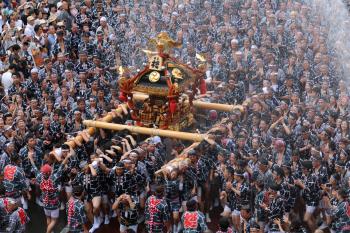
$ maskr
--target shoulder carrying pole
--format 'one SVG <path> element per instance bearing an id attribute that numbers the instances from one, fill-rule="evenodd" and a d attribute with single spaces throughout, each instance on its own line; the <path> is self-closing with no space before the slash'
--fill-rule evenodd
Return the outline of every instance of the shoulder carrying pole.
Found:
<path id="1" fill-rule="evenodd" d="M 107 129 L 119 131 L 124 130 L 128 130 L 132 133 L 145 134 L 143 135 L 157 136 L 166 137 L 184 140 L 199 142 L 203 140 L 204 140 L 206 135 L 202 134 L 191 133 L 185 132 L 181 132 L 169 130 L 165 130 L 150 128 L 143 127 L 133 126 L 118 124 L 109 123 L 98 121 L 84 120 L 83 124 L 89 127 Z"/>
<path id="2" fill-rule="evenodd" d="M 83 142 L 83 138 L 81 135 L 77 135 L 74 140 L 68 141 L 65 143 L 68 145 L 72 148 L 75 148 L 76 144 L 75 141 L 77 140 L 81 143 Z M 125 104 L 120 104 L 117 109 L 114 110 L 115 114 L 121 116 L 122 116 L 124 112 L 127 108 L 127 105 Z M 99 121 L 104 122 L 110 122 L 112 121 L 114 117 L 112 112 L 111 112 L 101 119 L 99 119 Z M 90 127 L 86 129 L 87 133 L 91 136 L 93 136 L 95 132 L 95 127 Z"/>

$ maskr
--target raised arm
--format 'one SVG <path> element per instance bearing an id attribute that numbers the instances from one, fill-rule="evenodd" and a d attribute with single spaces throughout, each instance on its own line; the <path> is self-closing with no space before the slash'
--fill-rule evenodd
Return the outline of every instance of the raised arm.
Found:
<path id="1" fill-rule="evenodd" d="M 101 169 L 105 174 L 109 174 L 112 169 L 108 168 L 103 162 L 99 162 L 101 163 L 99 164 Z"/>
<path id="2" fill-rule="evenodd" d="M 35 164 L 34 157 L 34 153 L 32 152 L 28 152 L 28 158 L 31 164 L 34 171 L 36 177 L 40 176 L 40 172 Z"/>
<path id="3" fill-rule="evenodd" d="M 109 163 L 112 163 L 113 161 L 110 157 L 104 154 L 100 154 L 99 157 L 102 158 L 106 159 Z"/>

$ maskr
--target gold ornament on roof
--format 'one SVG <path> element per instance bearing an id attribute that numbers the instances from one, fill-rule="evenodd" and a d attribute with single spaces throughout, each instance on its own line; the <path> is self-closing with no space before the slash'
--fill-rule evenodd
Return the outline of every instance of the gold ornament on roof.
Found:
<path id="1" fill-rule="evenodd" d="M 205 55 L 199 54 L 197 52 L 196 57 L 196 59 L 200 60 L 199 61 L 198 69 L 202 71 L 202 72 L 206 72 L 205 71 L 207 67 L 207 62 L 205 57 L 203 56 Z"/>
<path id="2" fill-rule="evenodd" d="M 160 73 L 156 71 L 154 71 L 150 73 L 149 77 L 149 81 L 153 83 L 157 82 L 158 80 L 159 82 L 160 77 Z"/>
<path id="3" fill-rule="evenodd" d="M 161 32 L 154 38 L 149 39 L 149 43 L 154 47 L 160 52 L 169 52 L 171 49 L 176 48 L 180 48 L 182 45 L 182 43 L 174 40 L 171 38 L 167 32 Z"/>
<path id="4" fill-rule="evenodd" d="M 119 70 L 119 75 L 122 76 L 124 74 L 125 70 L 123 67 L 124 66 L 119 66 L 118 72 Z"/>
<path id="5" fill-rule="evenodd" d="M 206 62 L 206 60 L 204 56 L 200 54 L 199 55 L 197 52 L 196 57 L 200 62 Z"/>
<path id="6" fill-rule="evenodd" d="M 181 71 L 177 68 L 174 68 L 172 71 L 172 76 L 173 74 L 174 78 L 179 79 L 183 79 L 183 77 L 181 76 L 183 76 Z"/>

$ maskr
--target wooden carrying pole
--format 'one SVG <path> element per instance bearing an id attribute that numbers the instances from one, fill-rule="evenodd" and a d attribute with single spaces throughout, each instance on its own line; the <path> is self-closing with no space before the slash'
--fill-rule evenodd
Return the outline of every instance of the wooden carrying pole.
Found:
<path id="1" fill-rule="evenodd" d="M 210 110 L 214 110 L 228 112 L 233 112 L 234 110 L 238 110 L 242 112 L 244 111 L 244 107 L 241 105 L 234 105 L 222 104 L 205 102 L 198 100 L 194 100 L 193 102 L 193 106 L 196 108 Z M 141 93 L 134 93 L 133 95 L 133 99 L 136 101 L 144 101 L 147 97 L 148 99 L 148 95 Z M 188 100 L 185 101 L 188 103 Z"/>
<path id="2" fill-rule="evenodd" d="M 68 145 L 72 148 L 74 149 L 76 145 L 75 140 L 78 140 L 81 144 L 84 140 L 83 137 L 81 135 L 77 135 L 74 140 L 68 141 L 65 143 Z M 114 110 L 115 114 L 120 116 L 122 115 L 124 111 L 123 108 L 126 109 L 128 108 L 126 104 L 120 104 L 117 109 Z M 111 122 L 113 119 L 114 118 L 112 113 L 111 112 L 106 115 L 106 116 L 101 119 L 99 119 L 99 121 L 104 122 Z M 86 132 L 91 136 L 93 136 L 95 132 L 95 128 L 94 127 L 90 127 L 86 129 Z"/>
<path id="3" fill-rule="evenodd" d="M 228 112 L 232 112 L 236 110 L 238 110 L 242 112 L 244 111 L 244 109 L 242 105 L 231 105 L 214 103 L 210 103 L 197 100 L 194 100 L 193 102 L 193 106 L 196 108 L 210 110 L 214 110 Z"/>
<path id="4" fill-rule="evenodd" d="M 191 133 L 174 131 L 170 130 L 164 130 L 158 129 L 133 126 L 118 124 L 109 123 L 98 121 L 86 120 L 82 122 L 86 127 L 100 128 L 114 130 L 119 131 L 124 130 L 128 130 L 132 133 L 145 134 L 143 135 L 157 136 L 166 137 L 184 140 L 199 142 L 203 140 L 204 140 L 206 135 L 202 134 Z"/>

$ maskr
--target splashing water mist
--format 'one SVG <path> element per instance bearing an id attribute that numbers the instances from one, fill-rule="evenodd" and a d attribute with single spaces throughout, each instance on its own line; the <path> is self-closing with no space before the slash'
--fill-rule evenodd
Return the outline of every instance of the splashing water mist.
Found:
<path id="1" fill-rule="evenodd" d="M 343 77 L 338 77 L 350 84 L 350 19 L 349 12 L 346 6 L 342 0 L 307 0 L 306 2 L 308 3 L 311 9 L 311 14 L 320 17 L 322 26 L 326 26 L 325 27 L 327 34 L 327 46 L 332 50 L 333 54 L 336 59 L 335 64 L 338 68 L 339 74 Z"/>

